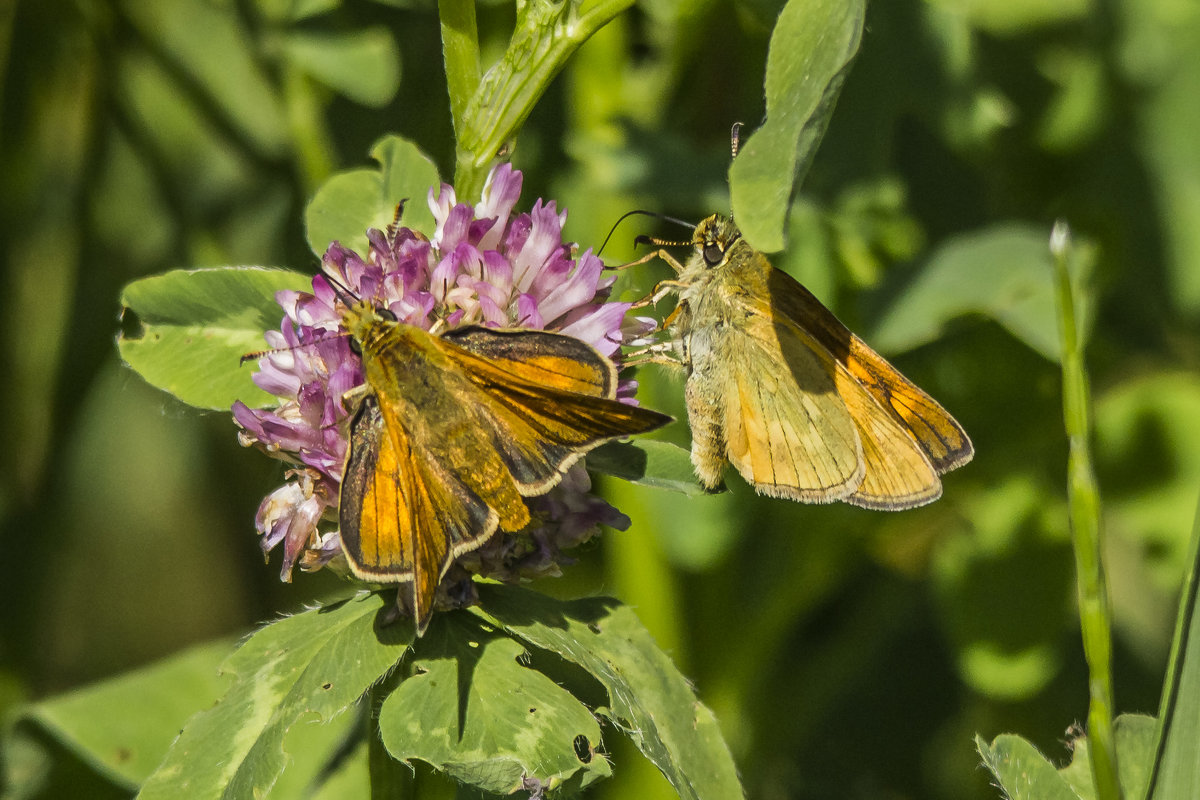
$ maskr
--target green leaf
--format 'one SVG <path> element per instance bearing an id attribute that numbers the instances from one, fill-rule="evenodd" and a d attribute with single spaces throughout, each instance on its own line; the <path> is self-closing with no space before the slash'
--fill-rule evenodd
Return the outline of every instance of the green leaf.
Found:
<path id="1" fill-rule="evenodd" d="M 236 676 L 236 682 L 217 704 L 191 718 L 156 771 L 146 781 L 139 796 L 143 800 L 189 798 L 241 798 L 263 796 L 276 784 L 289 758 L 282 745 L 288 730 L 300 722 L 328 723 L 351 706 L 404 656 L 414 633 L 411 625 L 400 623 L 383 626 L 379 624 L 391 604 L 392 592 L 361 594 L 346 601 L 306 611 L 271 624 L 254 633 L 226 662 L 223 668 Z"/>
<path id="2" fill-rule="evenodd" d="M 1193 522 L 1190 566 L 1180 601 L 1180 609 L 1159 711 L 1159 724 L 1156 736 L 1155 757 L 1149 788 L 1145 795 L 1150 800 L 1173 800 L 1177 798 L 1200 796 L 1200 669 L 1200 615 L 1197 611 L 1200 594 L 1200 512 Z"/>
<path id="3" fill-rule="evenodd" d="M 743 796 L 733 760 L 710 710 L 698 701 L 689 683 L 637 619 L 632 610 L 610 599 L 593 598 L 569 602 L 557 601 L 529 591 L 506 586 L 479 585 L 481 605 L 473 611 L 537 648 L 555 653 L 588 671 L 608 691 L 609 705 L 606 715 L 626 732 L 642 752 L 659 768 L 682 798 L 738 798 Z"/>
<path id="4" fill-rule="evenodd" d="M 1150 771 L 1153 763 L 1156 721 L 1153 717 L 1137 714 L 1126 714 L 1118 717 L 1114 723 L 1119 769 L 1119 778 L 1123 797 L 1132 799 L 1145 797 Z M 1073 756 L 1071 763 L 1060 771 L 1081 798 L 1094 798 L 1096 794 L 1094 787 L 1090 762 L 1090 747 L 1087 737 L 1080 737 L 1072 742 Z M 1185 794 L 1178 797 L 1189 797 L 1195 794 Z"/>
<path id="5" fill-rule="evenodd" d="M 1028 741 L 1018 735 L 1004 734 L 999 736 L 989 745 L 980 737 L 976 736 L 976 746 L 985 766 L 992 774 L 1008 800 L 1080 800 L 1065 777 Z"/>
<path id="6" fill-rule="evenodd" d="M 401 68 L 397 46 L 390 32 L 383 28 L 376 27 L 360 31 L 348 32 L 294 32 L 288 35 L 283 44 L 284 51 L 289 60 L 309 75 L 353 100 L 367 106 L 382 107 L 392 99 L 399 87 Z"/>
<path id="7" fill-rule="evenodd" d="M 1161 233 L 1161 254 L 1138 263 L 1139 268 L 1163 269 L 1168 282 L 1164 290 L 1170 299 L 1170 308 L 1184 311 L 1192 320 L 1200 310 L 1200 270 L 1194 268 L 1200 258 L 1200 227 L 1194 223 L 1200 213 L 1200 153 L 1195 146 L 1195 132 L 1200 121 L 1200 108 L 1193 102 L 1200 90 L 1200 61 L 1192 56 L 1200 45 L 1200 18 L 1194 14 L 1172 15 L 1170 3 L 1154 3 L 1144 9 L 1130 5 L 1121 12 L 1125 29 L 1122 62 L 1123 79 L 1150 88 L 1139 108 L 1140 143 L 1136 149 L 1153 188 L 1149 198 L 1154 205 L 1154 217 Z"/>
<path id="8" fill-rule="evenodd" d="M 1072 761 L 1066 766 L 1058 770 L 1029 742 L 1020 736 L 1005 734 L 996 738 L 990 746 L 980 737 L 976 737 L 977 749 L 1007 797 L 1016 800 L 1093 800 L 1096 796 L 1091 772 L 1089 743 L 1086 737 L 1080 736 L 1071 742 Z M 1123 796 L 1131 800 L 1144 797 L 1154 750 L 1155 719 L 1146 715 L 1126 714 L 1115 719 L 1115 737 L 1120 769 L 1120 783 Z M 1194 793 L 1167 795 L 1163 797 L 1194 797 Z"/>
<path id="9" fill-rule="evenodd" d="M 217 667 L 230 651 L 231 642 L 221 641 L 190 649 L 166 660 L 104 682 L 36 703 L 18 712 L 15 723 L 4 744 L 6 753 L 23 753 L 21 762 L 5 759 L 5 782 L 14 789 L 35 779 L 47 788 L 66 782 L 59 778 L 72 768 L 69 759 L 78 759 L 82 768 L 115 785 L 131 791 L 155 769 L 187 718 L 197 709 L 211 705 L 229 684 L 219 676 Z"/>
<path id="10" fill-rule="evenodd" d="M 304 20 L 324 14 L 342 5 L 342 0 L 256 0 L 256 5 L 263 17 L 275 22 L 288 22 Z"/>
<path id="11" fill-rule="evenodd" d="M 576 740 L 593 745 L 601 740 L 600 726 L 587 707 L 544 674 L 521 663 L 527 655 L 519 642 L 501 635 L 470 614 L 442 614 L 415 647 L 411 662 L 413 673 L 384 701 L 379 718 L 380 735 L 389 752 L 398 760 L 420 759 L 462 782 L 494 794 L 508 794 L 521 789 L 526 778 L 535 780 L 542 786 L 555 787 L 569 780 L 578 789 L 610 774 L 611 768 L 605 758 L 592 758 L 589 749 L 577 752 Z"/>
<path id="12" fill-rule="evenodd" d="M 283 313 L 273 297 L 278 290 L 311 290 L 311 277 L 295 272 L 257 267 L 225 267 L 208 269 L 178 270 L 129 283 L 120 294 L 126 323 L 137 322 L 138 329 L 124 331 L 117 339 L 122 360 L 151 384 L 170 393 L 187 404 L 201 408 L 227 410 L 238 398 L 253 408 L 272 404 L 275 400 L 252 383 L 253 367 L 240 366 L 241 355 L 264 348 L 263 331 L 279 328 Z"/>
<path id="13" fill-rule="evenodd" d="M 630 442 L 610 442 L 595 449 L 587 455 L 587 468 L 591 470 L 616 477 L 633 483 L 695 496 L 705 494 L 695 477 L 688 450 L 670 442 L 648 439 L 641 439 Z"/>
<path id="14" fill-rule="evenodd" d="M 993 318 L 1017 337 L 1050 360 L 1058 361 L 1060 354 L 1054 296 L 1054 268 L 1049 249 L 1049 231 L 1022 223 L 1004 223 L 954 238 L 938 248 L 909 287 L 886 312 L 871 337 L 872 344 L 884 352 L 903 352 L 939 338 L 946 323 L 968 313 L 983 313 Z M 1085 286 L 1094 250 L 1084 242 L 1076 242 L 1071 250 L 1076 256 L 1070 267 L 1074 284 Z M 1087 309 L 1081 309 L 1081 331 L 1087 332 L 1090 315 Z"/>
<path id="15" fill-rule="evenodd" d="M 866 4 L 861 0 L 790 0 L 780 14 L 771 37 L 764 87 L 767 107 L 767 121 L 747 139 L 729 171 L 733 213 L 744 236 L 760 250 L 773 253 L 784 248 L 784 229 L 792 195 L 807 171 L 826 128 L 850 62 L 859 49 Z"/>
<path id="16" fill-rule="evenodd" d="M 430 188 L 438 189 L 439 179 L 435 165 L 414 144 L 398 136 L 386 136 L 372 147 L 371 155 L 380 165 L 379 169 L 357 169 L 333 175 L 318 191 L 306 209 L 305 220 L 310 248 L 320 257 L 334 240 L 364 256 L 367 250 L 366 230 L 370 228 L 385 229 L 394 219 L 398 203 L 407 199 L 402 220 L 405 226 L 429 235 L 433 233 L 433 218 L 426 201 Z"/>

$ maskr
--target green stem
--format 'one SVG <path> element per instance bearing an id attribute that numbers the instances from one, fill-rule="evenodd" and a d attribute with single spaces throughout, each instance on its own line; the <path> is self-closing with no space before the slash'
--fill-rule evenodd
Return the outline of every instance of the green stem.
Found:
<path id="1" fill-rule="evenodd" d="M 478 34 L 474 0 L 438 0 L 439 18 L 443 47 L 443 55 L 454 131 L 457 138 L 461 140 L 465 124 L 466 111 L 480 84 L 481 70 Z"/>
<path id="2" fill-rule="evenodd" d="M 408 764 L 398 761 L 388 752 L 381 739 L 378 723 L 379 710 L 384 698 L 395 686 L 387 681 L 383 681 L 370 689 L 367 698 L 369 710 L 365 717 L 370 788 L 372 800 L 408 800 L 415 797 L 415 780 L 413 770 Z"/>
<path id="3" fill-rule="evenodd" d="M 335 160 L 332 140 L 324 120 L 324 109 L 313 89 L 311 80 L 294 67 L 288 66 L 284 68 L 283 87 L 287 113 L 287 121 L 295 154 L 296 169 L 300 183 L 306 194 L 310 194 L 326 180 L 333 171 Z"/>
<path id="4" fill-rule="evenodd" d="M 463 124 L 457 127 L 455 188 L 459 197 L 476 197 L 482 188 L 488 169 L 498 154 L 507 146 L 553 79 L 578 47 L 615 16 L 632 5 L 633 0 L 600 0 L 587 4 L 572 0 L 527 0 L 519 6 L 517 21 L 509 47 L 501 60 L 484 75 L 469 106 L 463 113 Z"/>
<path id="5" fill-rule="evenodd" d="M 1078 335 L 1073 292 L 1068 267 L 1070 253 L 1069 232 L 1065 224 L 1059 222 L 1051 235 L 1051 248 L 1055 262 L 1062 356 L 1064 420 L 1069 442 L 1068 471 L 1068 503 L 1076 564 L 1078 599 L 1084 650 L 1089 670 L 1089 692 L 1088 733 L 1092 774 L 1097 800 L 1120 800 L 1113 716 L 1115 706 L 1112 670 L 1112 626 L 1102 560 L 1100 500 L 1090 452 L 1091 411 L 1088 381 L 1083 362 L 1083 345 Z"/>

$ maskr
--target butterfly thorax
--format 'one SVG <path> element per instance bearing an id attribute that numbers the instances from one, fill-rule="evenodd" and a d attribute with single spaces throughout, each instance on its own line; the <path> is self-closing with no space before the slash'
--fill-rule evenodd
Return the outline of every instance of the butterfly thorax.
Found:
<path id="1" fill-rule="evenodd" d="M 364 301 L 354 305 L 344 314 L 343 325 L 356 341 L 363 363 L 366 383 L 392 418 L 409 429 L 410 435 L 421 436 L 424 428 L 436 430 L 438 435 L 453 436 L 459 434 L 458 428 L 470 426 L 468 409 L 454 408 L 452 387 L 461 382 L 460 372 L 450 362 L 445 353 L 446 345 L 435 335 L 418 327 L 391 320 L 370 304 Z"/>

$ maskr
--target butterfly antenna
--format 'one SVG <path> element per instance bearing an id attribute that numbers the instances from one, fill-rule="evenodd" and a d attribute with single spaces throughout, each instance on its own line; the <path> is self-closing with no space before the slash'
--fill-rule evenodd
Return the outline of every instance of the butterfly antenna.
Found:
<path id="1" fill-rule="evenodd" d="M 598 258 L 618 227 L 626 218 L 636 215 L 647 216 L 688 228 L 694 229 L 696 224 L 656 212 L 645 210 L 637 209 L 625 213 L 615 222 L 596 254 Z M 643 235 L 639 235 L 635 240 L 635 245 L 651 240 Z M 664 242 L 663 244 L 676 244 Z"/>
<path id="2" fill-rule="evenodd" d="M 247 353 L 241 356 L 239 360 L 239 366 L 251 361 L 276 353 L 284 353 L 313 346 L 329 339 L 344 337 L 350 335 L 349 332 L 343 331 L 331 333 L 313 341 L 285 347 L 268 349 Z"/>
<path id="3" fill-rule="evenodd" d="M 249 361 L 256 360 L 270 354 L 288 352 L 298 349 L 311 346 L 325 340 L 350 335 L 347 331 L 340 331 L 323 337 L 314 341 L 281 348 L 273 348 L 247 353 L 240 357 L 239 365 L 244 364 Z M 358 298 L 343 282 L 328 271 L 323 269 L 321 275 L 329 284 L 340 301 L 348 308 L 354 305 Z M 402 209 L 403 200 L 397 211 L 397 219 Z"/>
<path id="4" fill-rule="evenodd" d="M 330 285 L 333 289 L 339 300 L 348 308 L 354 305 L 360 298 L 345 284 L 339 279 L 327 271 L 323 270 L 322 276 Z"/>
<path id="5" fill-rule="evenodd" d="M 680 247 L 689 246 L 693 243 L 689 240 L 668 240 L 643 234 L 636 236 L 634 242 L 635 247 L 646 245 L 652 245 L 658 247 Z"/>
<path id="6" fill-rule="evenodd" d="M 731 160 L 735 159 L 740 151 L 741 143 L 741 131 L 743 127 L 743 123 L 739 122 L 735 122 L 732 126 L 730 135 L 731 139 Z"/>

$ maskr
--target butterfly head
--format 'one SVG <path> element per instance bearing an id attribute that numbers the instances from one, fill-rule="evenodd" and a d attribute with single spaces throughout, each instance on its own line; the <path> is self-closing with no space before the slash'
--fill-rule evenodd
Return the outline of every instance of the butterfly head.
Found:
<path id="1" fill-rule="evenodd" d="M 719 267 L 730 260 L 730 253 L 739 243 L 744 244 L 740 231 L 731 219 L 718 214 L 714 214 L 703 220 L 695 229 L 692 242 L 696 253 L 706 267 L 711 269 Z"/>

